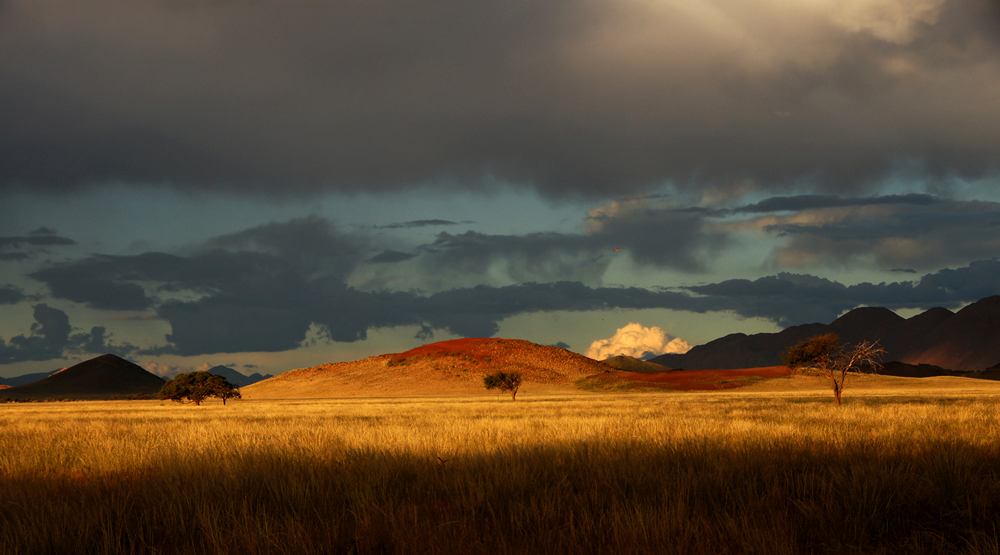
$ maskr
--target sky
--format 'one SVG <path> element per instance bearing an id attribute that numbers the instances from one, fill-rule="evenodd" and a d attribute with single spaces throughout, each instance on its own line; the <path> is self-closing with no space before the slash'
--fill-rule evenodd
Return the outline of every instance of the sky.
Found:
<path id="1" fill-rule="evenodd" d="M 544 2 L 236 0 L 0 0 L 0 377 L 53 370 L 111 351 L 166 376 L 210 364 L 265 374 L 406 350 L 428 342 L 465 337 L 519 338 L 599 356 L 679 351 L 730 333 L 770 332 L 801 323 L 828 322 L 857 306 L 885 306 L 907 317 L 937 305 L 957 309 L 1000 290 L 1000 4 L 992 0 L 554 0 Z"/>

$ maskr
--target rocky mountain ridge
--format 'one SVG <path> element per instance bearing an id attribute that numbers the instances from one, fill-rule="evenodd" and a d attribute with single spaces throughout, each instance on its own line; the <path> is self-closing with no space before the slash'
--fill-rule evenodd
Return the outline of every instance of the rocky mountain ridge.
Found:
<path id="1" fill-rule="evenodd" d="M 790 327 L 780 332 L 749 335 L 738 333 L 728 335 L 692 349 L 684 354 L 665 354 L 650 360 L 673 368 L 708 369 L 730 369 L 782 365 L 781 353 L 788 347 L 819 334 L 837 333 L 844 344 L 855 344 L 861 341 L 878 341 L 886 351 L 883 360 L 900 362 L 912 365 L 932 365 L 948 370 L 963 372 L 977 372 L 1000 364 L 1000 297 L 991 295 L 956 312 L 937 306 L 906 320 L 885 307 L 865 307 L 854 309 L 829 324 L 814 323 Z"/>

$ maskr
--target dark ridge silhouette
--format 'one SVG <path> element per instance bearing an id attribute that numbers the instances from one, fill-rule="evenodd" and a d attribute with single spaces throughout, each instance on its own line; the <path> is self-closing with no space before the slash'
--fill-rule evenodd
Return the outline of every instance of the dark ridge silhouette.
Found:
<path id="1" fill-rule="evenodd" d="M 983 299 L 960 310 L 942 324 L 930 331 L 924 340 L 913 346 L 903 362 L 932 364 L 955 370 L 972 371 L 982 370 L 993 366 L 1000 362 L 1000 295 Z"/>
<path id="2" fill-rule="evenodd" d="M 842 344 L 855 344 L 865 341 L 870 341 L 876 338 L 882 342 L 894 331 L 904 324 L 907 320 L 888 309 L 880 307 L 862 307 L 850 311 L 834 321 L 829 325 L 829 329 L 840 337 Z"/>
<path id="3" fill-rule="evenodd" d="M 111 354 L 105 354 L 59 371 L 40 380 L 24 385 L 9 388 L 0 392 L 0 398 L 41 400 L 62 398 L 76 400 L 122 398 L 138 395 L 155 396 L 166 381 L 131 362 Z"/>
<path id="4" fill-rule="evenodd" d="M 256 373 L 248 376 L 236 370 L 226 366 L 219 365 L 209 369 L 208 372 L 226 378 L 228 382 L 238 387 L 243 387 L 273 377 L 271 374 L 263 375 Z"/>
<path id="5" fill-rule="evenodd" d="M 954 313 L 944 308 L 936 307 L 905 320 L 888 309 L 877 307 L 863 307 L 848 312 L 830 324 L 808 324 L 790 327 L 780 332 L 750 335 L 732 334 L 693 348 L 686 354 L 665 354 L 650 360 L 673 368 L 730 369 L 783 365 L 781 355 L 785 349 L 813 336 L 828 333 L 837 333 L 844 344 L 855 344 L 862 341 L 878 341 L 886 351 L 883 361 L 905 363 L 918 369 L 895 367 L 898 371 L 922 374 L 933 370 L 925 365 L 939 368 L 943 373 L 933 375 L 950 375 L 954 372 L 980 372 L 1000 363 L 1000 295 L 985 298 Z"/>
<path id="6" fill-rule="evenodd" d="M 883 364 L 878 373 L 882 375 L 901 377 L 921 378 L 948 375 L 958 375 L 955 373 L 935 365 L 922 364 L 914 365 L 896 361 L 891 361 Z"/>
<path id="7" fill-rule="evenodd" d="M 665 354 L 654 358 L 648 361 L 674 368 L 697 369 L 734 369 L 778 366 L 783 364 L 780 355 L 786 348 L 819 334 L 829 333 L 829 326 L 821 324 L 807 324 L 788 328 L 780 332 L 748 335 L 741 333 L 731 334 L 702 345 L 695 346 L 685 354 Z"/>
<path id="8" fill-rule="evenodd" d="M 941 307 L 936 307 L 905 320 L 902 325 L 898 327 L 888 335 L 882 345 L 886 352 L 886 360 L 901 360 L 907 357 L 925 343 L 929 334 L 954 316 L 953 312 Z"/>
<path id="9" fill-rule="evenodd" d="M 28 384 L 37 381 L 54 374 L 61 370 L 56 370 L 49 372 L 44 372 L 25 374 L 8 378 L 0 378 L 0 385 L 4 385 L 12 387 Z"/>

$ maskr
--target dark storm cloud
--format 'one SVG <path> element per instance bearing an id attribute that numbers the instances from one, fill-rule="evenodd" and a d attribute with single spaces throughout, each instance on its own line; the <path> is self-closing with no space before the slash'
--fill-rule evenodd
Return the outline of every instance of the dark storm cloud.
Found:
<path id="1" fill-rule="evenodd" d="M 44 227 L 33 231 L 27 236 L 10 236 L 0 237 L 0 261 L 24 261 L 46 252 L 45 247 L 72 246 L 78 244 L 73 239 L 56 235 L 55 231 Z"/>
<path id="2" fill-rule="evenodd" d="M 0 337 L 0 364 L 6 364 L 30 361 L 42 361 L 63 358 L 68 353 L 102 354 L 111 353 L 125 358 L 137 350 L 134 346 L 127 344 L 113 344 L 104 327 L 96 326 L 88 332 L 71 333 L 73 329 L 65 312 L 43 303 L 33 306 L 33 315 L 35 322 L 32 326 L 28 335 L 23 334 L 12 337 L 6 342 Z"/>
<path id="3" fill-rule="evenodd" d="M 712 183 L 723 188 L 750 180 L 779 191 L 800 180 L 834 189 L 864 189 L 888 173 L 910 173 L 933 178 L 992 176 L 1000 164 L 997 7 L 993 0 L 940 0 L 913 6 L 901 0 L 841 3 L 617 2 L 612 0 L 477 2 L 351 2 L 188 2 L 101 0 L 85 4 L 56 0 L 49 2 L 5 2 L 0 9 L 0 175 L 2 190 L 65 191 L 107 182 L 299 195 L 325 190 L 396 189 L 435 180 L 479 189 L 502 179 L 532 185 L 545 194 L 622 194 L 671 180 L 680 187 Z"/>
<path id="4" fill-rule="evenodd" d="M 473 223 L 468 221 L 462 222 L 454 222 L 446 220 L 433 219 L 431 220 L 417 220 L 405 222 L 389 224 L 380 226 L 374 226 L 378 229 L 406 229 L 426 227 L 450 226 Z"/>
<path id="5" fill-rule="evenodd" d="M 440 233 L 432 244 L 421 247 L 424 271 L 431 272 L 447 269 L 460 275 L 470 276 L 485 276 L 496 266 L 500 266 L 510 279 L 517 282 L 541 280 L 551 281 L 570 276 L 589 282 L 598 281 L 610 262 L 608 241 L 601 237 L 589 237 L 581 234 L 535 233 L 524 235 L 493 235 L 470 231 L 462 234 Z"/>
<path id="6" fill-rule="evenodd" d="M 89 332 L 76 333 L 72 335 L 66 348 L 68 352 L 74 353 L 97 354 L 113 354 L 122 358 L 129 358 L 140 350 L 136 347 L 128 343 L 117 344 L 111 341 L 111 336 L 103 326 L 93 326 Z"/>
<path id="7" fill-rule="evenodd" d="M 64 349 L 68 343 L 71 329 L 67 315 L 63 312 L 44 304 L 38 304 L 33 307 L 33 315 L 36 322 L 31 327 L 30 335 L 18 335 L 11 338 L 6 343 L 0 338 L 0 363 L 5 364 L 16 362 L 48 360 L 61 357 Z"/>
<path id="8" fill-rule="evenodd" d="M 290 267 L 304 273 L 321 271 L 346 277 L 362 257 L 363 240 L 359 237 L 342 235 L 322 218 L 312 216 L 280 223 L 272 223 L 217 238 L 206 242 L 203 250 L 221 249 L 226 252 L 239 254 L 256 253 L 274 256 Z"/>
<path id="9" fill-rule="evenodd" d="M 5 285 L 0 287 L 0 305 L 5 304 L 16 304 L 27 298 L 22 289 L 9 285 Z"/>
<path id="10" fill-rule="evenodd" d="M 826 208 L 875 206 L 880 205 L 894 205 L 905 204 L 926 206 L 940 202 L 938 198 L 932 195 L 924 194 L 907 194 L 905 195 L 888 195 L 863 198 L 855 198 L 826 195 L 802 195 L 782 197 L 774 197 L 736 209 L 734 212 L 756 213 L 788 211 L 796 211 Z"/>
<path id="11" fill-rule="evenodd" d="M 783 238 L 786 243 L 775 251 L 775 260 L 784 267 L 850 266 L 866 258 L 873 258 L 882 269 L 911 268 L 927 270 L 1000 255 L 1000 238 L 996 235 L 1000 226 L 1000 203 L 979 201 L 960 201 L 934 198 L 926 199 L 924 195 L 909 195 L 905 197 L 880 197 L 869 199 L 828 199 L 816 203 L 814 198 L 772 199 L 753 206 L 771 205 L 775 211 L 794 210 L 791 206 L 804 206 L 798 213 L 777 217 L 763 217 L 757 221 L 763 230 Z"/>
<path id="12" fill-rule="evenodd" d="M 147 295 L 143 287 L 139 284 L 126 282 L 127 277 L 138 278 L 143 274 L 136 271 L 137 267 L 145 267 L 146 263 L 169 256 L 151 253 L 140 257 L 122 257 L 98 255 L 86 259 L 43 268 L 28 275 L 34 279 L 46 284 L 54 298 L 64 299 L 87 305 L 93 308 L 108 310 L 144 310 L 152 305 L 153 299 Z"/>
<path id="13" fill-rule="evenodd" d="M 51 264 L 30 275 L 49 286 L 53 296 L 103 309 L 152 311 L 171 325 L 164 344 L 138 351 L 130 345 L 111 345 L 103 328 L 73 335 L 63 312 L 37 304 L 33 334 L 10 339 L 5 361 L 72 351 L 87 352 L 102 347 L 128 353 L 193 355 L 258 351 L 276 352 L 298 348 L 312 331 L 333 342 L 365 340 L 370 329 L 416 326 L 421 337 L 431 337 L 436 329 L 467 337 L 492 336 L 506 317 L 539 312 L 661 308 L 694 312 L 730 312 L 745 317 L 761 317 L 783 325 L 829 321 L 859 304 L 904 308 L 954 307 L 1000 292 L 1000 261 L 986 259 L 960 268 L 925 274 L 920 280 L 848 286 L 812 275 L 783 273 L 755 280 L 731 280 L 672 290 L 651 290 L 634 287 L 601 287 L 587 281 L 586 262 L 595 268 L 595 283 L 617 244 L 639 253 L 657 244 L 638 242 L 624 230 L 644 229 L 667 249 L 674 238 L 711 250 L 713 240 L 685 237 L 682 227 L 694 228 L 706 236 L 710 212 L 639 202 L 607 205 L 591 212 L 586 234 L 487 235 L 475 232 L 439 235 L 435 242 L 420 248 L 420 258 L 439 273 L 484 274 L 495 264 L 504 263 L 510 275 L 537 276 L 568 274 L 582 277 L 570 280 L 524 280 L 507 286 L 444 287 L 430 295 L 414 291 L 365 290 L 348 284 L 350 273 L 370 255 L 366 240 L 338 233 L 333 225 L 316 217 L 271 224 L 216 238 L 180 254 L 154 253 L 126 256 L 93 255 L 71 263 Z M 931 204 L 941 214 L 965 212 L 970 222 L 994 210 L 987 202 L 978 213 L 951 201 Z M 932 230 L 947 231 L 956 218 L 928 218 Z M 882 216 L 900 205 L 872 203 Z M 805 218 L 825 208 L 794 213 L 789 218 Z M 857 207 L 835 207 L 853 215 Z M 666 258 L 653 258 L 653 263 L 671 264 Z"/>
<path id="14" fill-rule="evenodd" d="M 471 231 L 460 234 L 440 233 L 432 244 L 419 247 L 424 270 L 430 273 L 445 268 L 460 275 L 486 276 L 500 270 L 513 282 L 575 280 L 597 285 L 615 257 L 629 256 L 637 263 L 692 272 L 705 270 L 709 259 L 728 243 L 727 235 L 710 230 L 710 217 L 725 213 L 696 207 L 681 207 L 652 198 L 639 198 L 614 202 L 591 211 L 585 221 L 585 233 L 533 233 L 522 235 L 494 235 Z"/>
<path id="15" fill-rule="evenodd" d="M 262 295 L 258 282 L 265 277 L 271 282 L 286 280 L 290 284 L 298 283 L 303 277 L 318 273 L 343 277 L 350 273 L 360 257 L 360 251 L 355 241 L 337 234 L 326 221 L 316 218 L 304 218 L 278 224 L 269 224 L 209 240 L 196 252 L 187 256 L 163 253 L 147 253 L 131 256 L 96 255 L 68 263 L 52 265 L 29 274 L 32 278 L 47 284 L 53 296 L 105 310 L 145 310 L 159 303 L 157 293 L 191 292 L 201 296 L 221 291 L 246 290 Z"/>
<path id="16" fill-rule="evenodd" d="M 609 247 L 627 249 L 636 262 L 656 266 L 673 268 L 691 272 L 705 270 L 707 265 L 705 261 L 726 245 L 728 241 L 726 235 L 712 232 L 707 224 L 714 211 L 698 207 L 682 207 L 669 204 L 658 203 L 655 199 L 638 199 L 631 201 L 617 202 L 591 211 L 588 217 L 589 236 L 600 240 Z"/>
<path id="17" fill-rule="evenodd" d="M 391 250 L 385 250 L 367 260 L 370 263 L 394 263 L 406 261 L 415 258 L 418 254 L 400 252 Z"/>
<path id="18" fill-rule="evenodd" d="M 194 301 L 165 301 L 156 309 L 172 325 L 166 346 L 141 351 L 145 354 L 178 354 L 186 356 L 227 352 L 282 351 L 297 348 L 306 338 L 308 330 L 315 324 L 323 337 L 340 343 L 365 339 L 370 329 L 417 325 L 428 335 L 436 329 L 467 337 L 492 336 L 498 331 L 500 322 L 514 315 L 557 310 L 580 311 L 663 308 L 692 312 L 729 311 L 744 317 L 762 317 L 783 325 L 830 321 L 846 310 L 861 305 L 878 305 L 893 308 L 927 308 L 938 305 L 952 307 L 1000 292 L 1000 261 L 981 261 L 964 268 L 928 274 L 919 281 L 845 286 L 819 277 L 783 273 L 754 281 L 734 280 L 689 288 L 685 291 L 654 291 L 638 288 L 590 287 L 579 282 L 527 283 L 502 287 L 482 286 L 452 289 L 425 296 L 412 292 L 360 291 L 333 277 L 311 279 L 303 276 L 272 274 L 260 265 L 226 281 L 224 287 Z"/>
<path id="19" fill-rule="evenodd" d="M 814 276 L 783 273 L 754 280 L 729 280 L 718 283 L 683 288 L 713 300 L 728 310 L 745 317 L 762 317 L 783 326 L 817 322 L 828 323 L 844 312 L 858 306 L 881 306 L 893 309 L 913 308 L 926 309 L 938 306 L 955 308 L 988 296 L 1000 294 L 1000 261 L 994 259 L 974 262 L 963 268 L 943 270 L 924 275 L 919 281 L 871 284 L 865 283 L 849 286 Z"/>

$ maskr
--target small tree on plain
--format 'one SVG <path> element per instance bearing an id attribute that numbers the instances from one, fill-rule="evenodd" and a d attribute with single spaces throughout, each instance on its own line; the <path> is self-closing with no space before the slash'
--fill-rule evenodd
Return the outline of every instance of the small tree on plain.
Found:
<path id="1" fill-rule="evenodd" d="M 484 385 L 488 390 L 497 389 L 511 392 L 512 396 L 512 401 L 516 400 L 516 393 L 523 380 L 521 373 L 513 371 L 511 372 L 505 372 L 501 371 L 484 376 Z"/>
<path id="2" fill-rule="evenodd" d="M 158 394 L 158 398 L 164 400 L 168 399 L 180 402 L 188 401 L 198 405 L 205 399 L 209 397 L 216 397 L 222 399 L 224 406 L 229 398 L 241 398 L 239 390 L 224 377 L 204 371 L 180 374 L 165 383 Z"/>
<path id="3" fill-rule="evenodd" d="M 878 371 L 881 367 L 879 360 L 885 352 L 877 342 L 863 342 L 853 346 L 840 346 L 838 335 L 832 333 L 813 337 L 787 349 L 782 356 L 787 366 L 792 369 L 806 369 L 826 378 L 830 381 L 837 405 L 841 405 L 841 396 L 849 372 Z"/>

